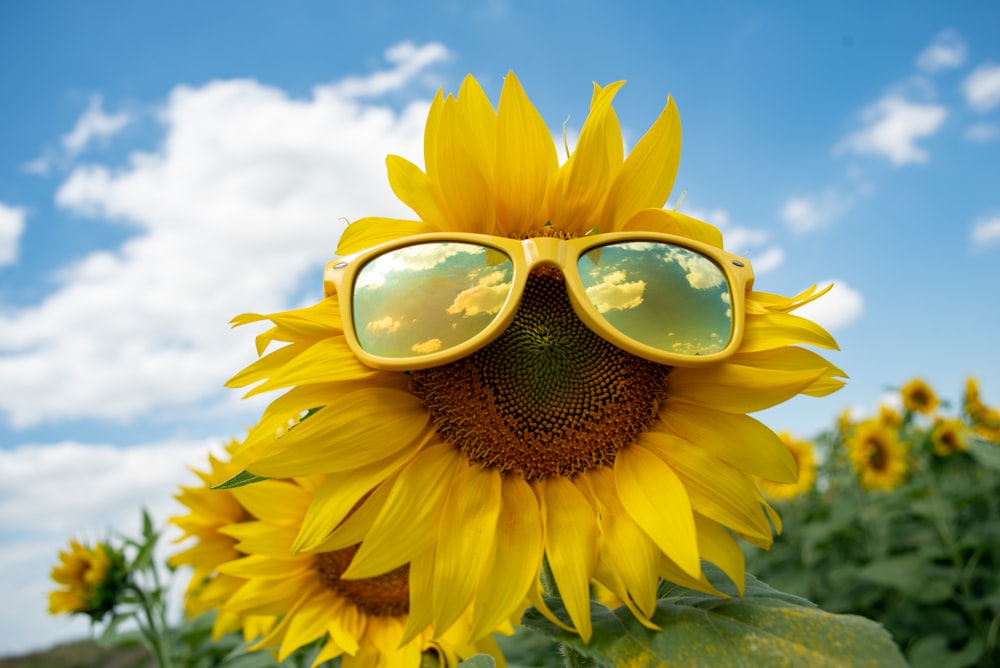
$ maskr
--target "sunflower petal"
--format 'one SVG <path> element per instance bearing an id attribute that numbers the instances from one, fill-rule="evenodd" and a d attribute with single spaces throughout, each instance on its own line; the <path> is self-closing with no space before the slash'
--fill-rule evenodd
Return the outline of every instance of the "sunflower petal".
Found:
<path id="1" fill-rule="evenodd" d="M 806 344 L 829 349 L 839 350 L 837 343 L 829 333 L 819 325 L 809 320 L 788 313 L 776 312 L 769 312 L 762 314 L 746 314 L 746 328 L 739 352 L 753 352 L 777 348 L 788 345 Z"/>
<path id="2" fill-rule="evenodd" d="M 450 444 L 442 444 L 426 448 L 400 473 L 370 531 L 343 576 L 349 579 L 373 577 L 398 568 L 431 545 L 437 536 L 436 528 L 444 495 L 450 484 L 459 454 Z"/>
<path id="3" fill-rule="evenodd" d="M 670 398 L 661 405 L 660 418 L 667 428 L 690 442 L 702 447 L 739 470 L 778 482 L 790 483 L 797 481 L 797 466 L 787 447 L 774 432 L 752 417 L 728 413 Z"/>
<path id="4" fill-rule="evenodd" d="M 441 634 L 451 627 L 466 608 L 470 605 L 489 559 L 496 535 L 498 517 L 501 505 L 501 475 L 495 470 L 483 470 L 476 466 L 469 466 L 464 470 L 460 470 L 451 480 L 446 500 L 441 509 L 440 521 L 442 529 L 438 537 L 434 578 L 435 591 L 449 594 L 434 597 L 434 627 Z"/>
<path id="5" fill-rule="evenodd" d="M 722 526 L 714 521 L 696 513 L 695 518 L 698 534 L 699 549 L 703 558 L 719 567 L 730 579 L 737 588 L 741 597 L 744 593 L 745 581 L 745 557 L 740 547 L 729 532 Z"/>
<path id="6" fill-rule="evenodd" d="M 648 431 L 640 437 L 640 443 L 666 462 L 681 478 L 689 495 L 694 511 L 743 534 L 755 536 L 762 540 L 772 541 L 771 527 L 761 509 L 760 496 L 752 480 L 745 474 L 730 466 L 706 450 L 674 434 L 652 431 Z"/>
<path id="7" fill-rule="evenodd" d="M 432 624 L 433 618 L 433 604 L 435 596 L 434 581 L 435 550 L 432 546 L 414 557 L 410 563 L 409 578 L 409 612 L 401 643 L 407 643 L 414 639 Z M 447 595 L 447 591 L 437 593 L 441 595 Z"/>
<path id="8" fill-rule="evenodd" d="M 474 609 L 475 625 L 471 634 L 472 639 L 479 638 L 497 628 L 523 601 L 536 581 L 543 548 L 543 534 L 538 502 L 529 485 L 520 476 L 507 476 L 502 479 L 502 504 L 497 523 L 493 563 L 486 573 L 479 587 Z"/>
<path id="9" fill-rule="evenodd" d="M 543 500 L 545 548 L 560 595 L 572 621 L 584 642 L 588 642 L 592 632 L 589 584 L 596 562 L 598 547 L 598 536 L 594 510 L 585 496 L 568 478 L 556 476 L 539 483 L 539 498 Z"/>
<path id="10" fill-rule="evenodd" d="M 671 371 L 668 381 L 671 396 L 693 403 L 730 413 L 745 413 L 754 412 L 777 405 L 804 391 L 825 374 L 827 368 L 788 371 L 767 369 L 756 366 L 744 366 L 731 361 L 705 368 L 676 368 Z"/>
<path id="11" fill-rule="evenodd" d="M 675 472 L 662 460 L 637 443 L 618 452 L 614 464 L 615 485 L 624 507 L 635 523 L 645 531 L 661 551 L 692 577 L 697 577 L 701 570 L 697 544 L 697 537 L 690 500 L 682 482 Z"/>
<path id="12" fill-rule="evenodd" d="M 559 167 L 551 134 L 540 115 L 527 97 L 513 72 L 509 72 L 505 79 L 500 99 L 496 126 L 497 140 L 495 187 L 497 224 L 499 233 L 514 236 L 532 230 L 541 229 L 546 221 L 546 213 L 543 207 L 548 179 Z"/>
<path id="13" fill-rule="evenodd" d="M 492 234 L 495 226 L 494 201 L 492 189 L 492 175 L 487 172 L 487 166 L 476 159 L 482 157 L 481 147 L 469 144 L 471 131 L 466 111 L 454 97 L 445 98 L 438 134 L 436 173 L 427 172 L 439 185 L 444 204 L 449 214 L 449 229 L 466 232 Z"/>
<path id="14" fill-rule="evenodd" d="M 639 620 L 648 619 L 654 614 L 656 603 L 656 578 L 659 552 L 649 536 L 636 524 L 622 504 L 615 486 L 614 471 L 607 466 L 591 470 L 589 474 L 600 511 L 599 515 L 602 540 L 597 572 L 606 574 L 605 580 L 617 580 L 621 583 L 611 589 L 630 607 L 636 606 Z"/>
<path id="15" fill-rule="evenodd" d="M 394 155 L 390 155 L 385 159 L 390 186 L 397 198 L 415 212 L 420 220 L 438 229 L 445 229 L 445 215 L 439 207 L 432 180 L 417 166 L 404 158 Z"/>
<path id="16" fill-rule="evenodd" d="M 296 650 L 326 634 L 326 628 L 330 614 L 330 605 L 334 598 L 333 592 L 319 592 L 314 596 L 304 599 L 300 605 L 288 613 L 289 621 L 278 655 L 278 661 L 282 662 Z"/>
<path id="17" fill-rule="evenodd" d="M 381 388 L 368 388 L 341 396 L 335 406 L 327 406 L 292 428 L 268 448 L 266 455 L 247 466 L 247 470 L 256 475 L 275 478 L 344 471 L 379 461 L 401 450 L 414 441 L 427 425 L 429 417 L 423 404 L 413 394 Z"/>
<path id="18" fill-rule="evenodd" d="M 612 183 L 602 215 L 602 230 L 616 231 L 639 210 L 663 207 L 672 188 L 679 164 L 681 145 L 681 125 L 676 105 L 672 97 L 668 97 L 667 104 L 656 121 L 633 148 Z"/>
<path id="19" fill-rule="evenodd" d="M 348 347 L 343 336 L 339 335 L 313 343 L 290 359 L 286 360 L 280 367 L 271 371 L 269 379 L 249 391 L 244 398 L 261 393 L 298 385 L 327 382 L 338 382 L 367 379 L 377 375 L 377 371 L 360 363 Z M 277 352 L 282 352 L 297 345 L 293 344 Z"/>
<path id="20" fill-rule="evenodd" d="M 339 240 L 337 251 L 337 255 L 346 255 L 363 250 L 382 243 L 413 235 L 438 231 L 435 225 L 423 221 L 419 221 L 378 217 L 365 217 L 351 223 L 346 227 Z"/>
<path id="21" fill-rule="evenodd" d="M 229 490 L 246 510 L 257 519 L 273 525 L 288 526 L 298 526 L 310 502 L 310 495 L 299 485 L 289 481 L 270 480 L 251 485 L 247 485 Z"/>
<path id="22" fill-rule="evenodd" d="M 650 231 L 679 236 L 703 242 L 719 248 L 723 248 L 723 239 L 720 231 L 714 226 L 678 212 L 659 209 L 643 209 L 636 212 L 619 226 L 622 231 Z"/>

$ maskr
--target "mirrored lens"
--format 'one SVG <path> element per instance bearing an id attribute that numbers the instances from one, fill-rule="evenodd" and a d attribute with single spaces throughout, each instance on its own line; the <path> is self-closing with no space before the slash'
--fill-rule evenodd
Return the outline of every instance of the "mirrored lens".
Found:
<path id="1" fill-rule="evenodd" d="M 355 333 L 362 348 L 373 355 L 391 358 L 417 357 L 448 349 L 468 340 L 485 329 L 498 315 L 512 288 L 513 264 L 509 257 L 500 251 L 475 244 L 450 242 L 427 242 L 391 250 L 367 262 L 357 273 L 352 298 Z"/>
<path id="2" fill-rule="evenodd" d="M 719 352 L 726 348 L 734 331 L 730 290 L 725 274 L 715 262 L 700 253 L 670 243 L 637 241 L 608 244 L 591 250 L 579 257 L 578 268 L 586 293 L 595 309 L 618 331 L 637 342 L 671 353 L 696 356 Z"/>

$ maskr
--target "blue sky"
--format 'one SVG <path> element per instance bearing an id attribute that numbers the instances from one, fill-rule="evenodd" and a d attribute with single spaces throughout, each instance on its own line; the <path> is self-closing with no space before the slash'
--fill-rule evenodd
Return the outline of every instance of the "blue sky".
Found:
<path id="1" fill-rule="evenodd" d="M 408 215 L 385 183 L 384 156 L 391 151 L 419 162 L 425 109 L 438 87 L 455 92 L 466 72 L 474 74 L 495 102 L 505 73 L 513 69 L 556 136 L 565 120 L 571 138 L 587 113 L 592 82 L 629 81 L 615 101 L 627 141 L 637 140 L 673 94 L 683 119 L 684 147 L 674 195 L 687 190 L 682 210 L 720 225 L 729 249 L 753 260 L 760 289 L 790 295 L 814 283 L 835 281 L 835 288 L 810 314 L 833 331 L 843 350 L 829 356 L 851 376 L 848 388 L 826 399 L 799 398 L 759 416 L 771 426 L 809 436 L 830 425 L 841 408 L 874 409 L 887 389 L 920 375 L 948 398 L 957 399 L 966 375 L 978 376 L 986 401 L 1000 402 L 997 290 L 1000 286 L 1000 7 L 996 2 L 681 3 L 515 2 L 346 3 L 237 1 L 150 3 L 9 0 L 0 4 L 0 467 L 0 584 L 7 602 L 0 614 L 0 656 L 85 633 L 85 625 L 44 615 L 48 568 L 69 536 L 96 538 L 108 527 L 132 530 L 142 503 L 161 521 L 177 510 L 169 496 L 211 447 L 243 432 L 263 406 L 222 388 L 222 382 L 253 358 L 253 331 L 230 331 L 227 320 L 244 311 L 266 312 L 309 303 L 321 295 L 321 267 L 333 252 L 343 221 L 366 215 Z"/>

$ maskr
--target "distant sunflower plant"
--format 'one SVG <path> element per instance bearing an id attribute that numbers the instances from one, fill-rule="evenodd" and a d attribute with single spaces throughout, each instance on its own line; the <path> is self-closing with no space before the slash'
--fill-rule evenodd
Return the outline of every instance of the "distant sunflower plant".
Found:
<path id="1" fill-rule="evenodd" d="M 748 568 L 785 591 L 809 598 L 827 610 L 862 615 L 884 624 L 912 666 L 932 668 L 943 666 L 1000 666 L 996 592 L 998 586 L 1000 506 L 1000 437 L 988 427 L 994 409 L 981 399 L 978 382 L 969 378 L 959 412 L 952 413 L 930 385 L 918 378 L 903 385 L 890 399 L 901 407 L 898 411 L 883 404 L 873 416 L 853 419 L 848 412 L 841 415 L 837 427 L 816 437 L 816 486 L 807 493 L 777 504 L 783 515 L 785 532 L 769 553 L 748 552 Z"/>
<path id="2" fill-rule="evenodd" d="M 800 472 L 788 444 L 750 414 L 800 395 L 824 396 L 842 387 L 845 373 L 807 346 L 836 350 L 835 340 L 818 325 L 792 312 L 824 294 L 812 287 L 791 298 L 754 290 L 749 260 L 726 253 L 716 227 L 664 207 L 674 181 L 680 156 L 680 120 L 672 98 L 627 156 L 613 102 L 623 82 L 596 86 L 575 148 L 560 160 L 551 132 L 511 72 L 494 107 L 473 77 L 467 77 L 456 96 L 437 94 L 428 112 L 422 167 L 396 155 L 386 159 L 391 190 L 416 213 L 415 219 L 363 218 L 348 225 L 326 275 L 324 298 L 313 306 L 267 315 L 241 314 L 233 324 L 271 323 L 256 339 L 260 359 L 229 380 L 229 387 L 252 387 L 247 396 L 281 390 L 231 456 L 240 473 L 220 487 L 236 492 L 310 481 L 296 496 L 295 513 L 274 518 L 274 528 L 248 522 L 225 533 L 248 540 L 243 531 L 281 531 L 280 556 L 244 546 L 248 556 L 219 570 L 254 583 L 255 567 L 273 578 L 286 576 L 268 560 L 280 559 L 309 589 L 283 588 L 282 603 L 233 603 L 239 612 L 283 610 L 286 617 L 264 643 L 298 642 L 322 626 L 318 616 L 297 614 L 345 583 L 405 577 L 408 591 L 399 647 L 423 638 L 437 643 L 455 632 L 473 644 L 522 620 L 589 658 L 614 664 L 625 651 L 591 594 L 596 583 L 624 604 L 616 614 L 649 633 L 669 636 L 672 617 L 664 614 L 664 581 L 731 611 L 768 597 L 757 582 L 749 593 L 741 540 L 767 550 L 782 522 L 757 485 L 758 479 L 794 485 Z M 618 315 L 653 313 L 640 307 L 663 278 L 699 308 L 658 308 L 655 338 L 649 323 L 626 324 Z M 392 310 L 367 300 L 366 291 L 387 286 L 403 296 Z M 439 312 L 421 308 L 454 284 L 460 285 Z M 663 257 L 657 269 L 631 270 L 654 257 Z M 844 636 L 854 640 L 872 630 L 862 625 Z M 820 632 L 795 642 L 823 643 Z M 347 649 L 330 629 L 331 647 Z M 336 562 L 333 576 L 315 565 Z M 399 351 L 382 341 L 407 341 Z M 680 272 L 667 279 L 666 261 Z M 418 278 L 421 289 L 402 291 Z"/>

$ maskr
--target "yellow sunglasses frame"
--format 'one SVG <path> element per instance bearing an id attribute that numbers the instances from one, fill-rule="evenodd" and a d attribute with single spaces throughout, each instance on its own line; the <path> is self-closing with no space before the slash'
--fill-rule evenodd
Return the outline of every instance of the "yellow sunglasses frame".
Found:
<path id="1" fill-rule="evenodd" d="M 324 293 L 326 297 L 338 296 L 345 338 L 352 351 L 364 365 L 377 369 L 402 371 L 423 369 L 446 364 L 467 356 L 488 344 L 502 334 L 514 319 L 529 275 L 535 267 L 554 266 L 562 272 L 573 309 L 584 324 L 598 335 L 627 352 L 655 362 L 675 366 L 699 366 L 713 364 L 728 358 L 739 348 L 744 330 L 746 293 L 752 287 L 754 276 L 750 262 L 744 258 L 710 245 L 680 236 L 641 231 L 597 234 L 574 238 L 536 237 L 517 239 L 470 233 L 429 233 L 410 236 L 383 243 L 355 253 L 333 259 L 326 264 L 324 274 Z M 359 343 L 354 326 L 352 296 L 356 274 L 370 260 L 389 251 L 429 242 L 450 242 L 475 244 L 504 253 L 513 263 L 512 287 L 503 305 L 490 325 L 466 341 L 448 349 L 409 358 L 383 357 L 370 354 Z M 587 297 L 577 269 L 580 256 L 596 247 L 617 243 L 642 241 L 667 243 L 690 250 L 710 259 L 723 271 L 730 289 L 733 318 L 733 332 L 728 344 L 723 350 L 710 354 L 693 356 L 666 352 L 625 336 L 602 317 Z"/>

